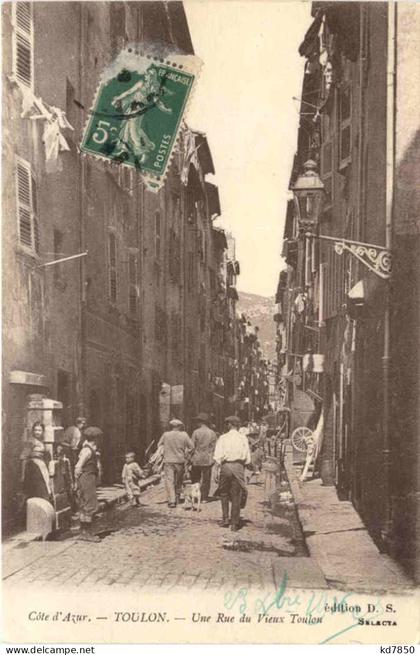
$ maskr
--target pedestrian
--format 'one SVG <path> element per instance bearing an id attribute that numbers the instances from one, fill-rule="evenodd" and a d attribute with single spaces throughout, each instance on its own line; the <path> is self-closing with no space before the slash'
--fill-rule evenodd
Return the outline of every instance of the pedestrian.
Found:
<path id="1" fill-rule="evenodd" d="M 22 479 L 23 493 L 26 500 L 30 498 L 41 498 L 52 503 L 52 491 L 49 470 L 48 466 L 51 459 L 50 455 L 46 449 L 44 441 L 44 426 L 40 421 L 36 421 L 32 426 L 30 436 L 26 442 L 20 458 L 22 462 Z"/>
<path id="2" fill-rule="evenodd" d="M 126 489 L 128 498 L 133 504 L 139 506 L 140 504 L 140 492 L 139 481 L 145 477 L 144 471 L 140 468 L 139 464 L 135 460 L 135 453 L 132 451 L 128 451 L 125 456 L 125 463 L 122 472 L 122 481 Z"/>
<path id="3" fill-rule="evenodd" d="M 68 500 L 73 512 L 76 508 L 74 494 L 74 486 L 71 463 L 69 458 L 67 457 L 66 452 L 65 445 L 61 444 L 58 444 L 56 450 L 56 456 L 57 458 L 55 463 L 54 478 L 54 489 L 55 493 L 66 493 Z"/>
<path id="4" fill-rule="evenodd" d="M 158 448 L 163 446 L 163 456 L 165 479 L 165 484 L 168 502 L 168 506 L 172 508 L 179 502 L 185 464 L 189 462 L 190 456 L 194 449 L 193 443 L 188 435 L 183 429 L 183 423 L 179 420 L 175 418 L 169 422 L 170 430 L 163 433 L 158 444 Z"/>
<path id="5" fill-rule="evenodd" d="M 264 456 L 264 452 L 262 447 L 258 440 L 253 445 L 251 457 L 253 468 L 255 472 L 259 475 L 261 472 L 262 465 Z"/>
<path id="6" fill-rule="evenodd" d="M 70 458 L 73 474 L 82 447 L 84 442 L 84 431 L 88 422 L 85 417 L 77 417 L 74 424 L 66 428 L 64 432 L 64 441 L 69 444 L 71 450 L 70 454 Z"/>
<path id="7" fill-rule="evenodd" d="M 93 516 L 97 510 L 97 494 L 96 490 L 98 473 L 99 472 L 97 458 L 97 440 L 100 435 L 99 429 L 95 428 L 87 428 L 85 432 L 85 440 L 79 454 L 75 469 L 75 480 L 79 510 L 80 526 L 80 531 L 79 538 L 88 541 L 96 542 L 100 541 L 99 537 L 93 534 L 92 529 Z"/>
<path id="8" fill-rule="evenodd" d="M 250 449 L 247 437 L 238 431 L 240 420 L 235 416 L 229 416 L 226 420 L 228 431 L 220 436 L 216 444 L 214 458 L 218 468 L 217 477 L 219 481 L 218 494 L 220 495 L 223 515 L 221 526 L 226 527 L 231 526 L 231 531 L 237 531 L 240 526 L 240 510 L 246 505 L 247 492 L 245 478 L 245 467 L 251 463 Z M 229 500 L 231 504 L 231 515 L 229 521 Z"/>
<path id="9" fill-rule="evenodd" d="M 266 438 L 268 428 L 268 424 L 264 419 L 261 423 L 259 433 L 259 440 L 262 445 L 263 445 Z"/>
<path id="10" fill-rule="evenodd" d="M 209 427 L 210 419 L 206 413 L 200 413 L 194 419 L 200 426 L 193 431 L 191 439 L 195 449 L 192 458 L 191 481 L 194 483 L 201 482 L 201 499 L 203 503 L 207 503 L 209 497 L 212 467 L 214 463 L 213 456 L 217 438 L 215 432 Z"/>
<path id="11" fill-rule="evenodd" d="M 258 479 L 261 473 L 262 464 L 264 455 L 264 452 L 258 440 L 252 444 L 250 448 L 251 452 L 251 458 L 252 470 L 251 479 L 255 475 Z"/>

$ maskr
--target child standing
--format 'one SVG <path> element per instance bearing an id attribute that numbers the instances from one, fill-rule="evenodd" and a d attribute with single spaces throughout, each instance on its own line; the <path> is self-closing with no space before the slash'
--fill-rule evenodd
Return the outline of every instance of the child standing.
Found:
<path id="1" fill-rule="evenodd" d="M 145 475 L 143 471 L 135 460 L 135 453 L 131 451 L 126 453 L 125 458 L 125 464 L 122 473 L 122 481 L 127 491 L 128 499 L 135 505 L 140 505 L 140 495 L 139 480 L 145 477 Z"/>

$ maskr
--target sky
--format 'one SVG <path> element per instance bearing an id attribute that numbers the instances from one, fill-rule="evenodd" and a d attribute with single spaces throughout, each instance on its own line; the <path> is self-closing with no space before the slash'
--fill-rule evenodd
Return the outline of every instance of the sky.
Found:
<path id="1" fill-rule="evenodd" d="M 238 290 L 269 296 L 275 295 L 279 272 L 284 265 L 280 256 L 286 204 L 289 197 L 288 184 L 297 141 L 298 105 L 293 96 L 300 97 L 304 60 L 298 55 L 298 48 L 311 21 L 309 2 L 274 0 L 183 0 L 195 51 L 204 64 L 187 117 L 189 127 L 206 132 L 217 175 L 207 177 L 219 186 L 222 215 L 216 224 L 232 232 L 236 239 L 236 255 L 241 265 L 241 274 L 238 279 Z"/>

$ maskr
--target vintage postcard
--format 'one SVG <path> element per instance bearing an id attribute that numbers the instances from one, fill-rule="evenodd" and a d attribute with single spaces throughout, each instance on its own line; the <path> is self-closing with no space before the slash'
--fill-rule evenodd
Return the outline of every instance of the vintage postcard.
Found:
<path id="1" fill-rule="evenodd" d="M 3 644 L 190 644 L 394 644 L 393 653 L 413 653 L 419 638 L 419 350 L 420 4 L 413 2 L 318 2 L 270 0 L 66 1 L 2 2 L 3 87 L 2 536 Z"/>

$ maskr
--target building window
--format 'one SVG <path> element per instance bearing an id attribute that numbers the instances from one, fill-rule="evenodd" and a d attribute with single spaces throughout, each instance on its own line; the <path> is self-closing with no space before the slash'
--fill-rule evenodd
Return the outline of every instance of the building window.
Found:
<path id="1" fill-rule="evenodd" d="M 53 233 L 53 239 L 54 261 L 64 257 L 63 250 L 63 233 L 59 230 L 54 228 Z M 62 264 L 57 264 L 53 266 L 54 272 L 54 282 L 58 284 L 62 282 Z"/>
<path id="2" fill-rule="evenodd" d="M 176 311 L 172 311 L 171 318 L 171 325 L 172 357 L 174 364 L 180 364 L 182 360 L 182 320 L 180 315 Z"/>
<path id="3" fill-rule="evenodd" d="M 346 167 L 351 160 L 351 89 L 348 84 L 340 89 L 339 102 L 339 118 L 340 122 L 339 131 L 339 165 L 340 169 Z"/>
<path id="4" fill-rule="evenodd" d="M 129 270 L 129 312 L 133 317 L 137 314 L 138 300 L 137 273 L 137 259 L 136 255 L 131 253 L 129 256 L 128 264 Z"/>
<path id="5" fill-rule="evenodd" d="M 187 192 L 186 197 L 186 211 L 187 221 L 189 225 L 195 225 L 196 221 L 196 209 L 193 196 L 190 192 Z"/>
<path id="6" fill-rule="evenodd" d="M 171 228 L 170 233 L 170 237 L 168 246 L 169 258 L 169 263 L 168 261 L 170 278 L 174 283 L 179 282 L 180 278 L 181 270 L 181 246 L 179 237 L 173 228 Z"/>
<path id="7" fill-rule="evenodd" d="M 198 252 L 200 257 L 200 261 L 204 263 L 205 261 L 205 254 L 206 256 L 205 247 L 205 233 L 203 229 L 200 229 L 197 234 L 197 244 Z"/>
<path id="8" fill-rule="evenodd" d="M 108 238 L 108 261 L 109 283 L 109 294 L 111 304 L 116 304 L 117 300 L 117 247 L 116 236 L 114 232 L 110 232 Z"/>
<path id="9" fill-rule="evenodd" d="M 126 9 L 123 2 L 116 1 L 111 3 L 110 4 L 110 24 L 111 46 L 112 50 L 123 48 L 126 44 L 127 39 L 126 26 Z"/>
<path id="10" fill-rule="evenodd" d="M 190 292 L 194 289 L 195 281 L 194 253 L 192 252 L 187 252 L 187 287 Z"/>
<path id="11" fill-rule="evenodd" d="M 325 113 L 322 117 L 321 150 L 321 176 L 325 189 L 325 197 L 324 208 L 325 210 L 330 209 L 333 202 L 333 181 L 334 161 L 333 132 L 332 117 Z"/>
<path id="12" fill-rule="evenodd" d="M 155 340 L 162 344 L 166 343 L 167 333 L 166 312 L 159 307 L 155 305 Z"/>
<path id="13" fill-rule="evenodd" d="M 130 167 L 123 165 L 121 162 L 118 169 L 117 178 L 117 182 L 121 189 L 128 193 L 132 196 L 134 187 L 134 169 Z"/>
<path id="14" fill-rule="evenodd" d="M 310 238 L 306 236 L 305 241 L 305 286 L 310 287 L 312 283 L 311 259 L 311 247 Z"/>
<path id="15" fill-rule="evenodd" d="M 70 374 L 66 371 L 58 369 L 57 372 L 57 388 L 56 399 L 63 403 L 62 417 L 64 426 L 70 424 L 71 418 L 69 415 L 69 411 L 71 408 L 70 398 L 71 388 L 70 380 L 71 382 Z"/>
<path id="16" fill-rule="evenodd" d="M 16 186 L 17 208 L 18 233 L 19 245 L 39 255 L 39 227 L 37 214 L 36 195 L 36 186 L 31 167 L 29 163 L 19 158 L 16 164 Z"/>
<path id="17" fill-rule="evenodd" d="M 75 89 L 70 80 L 66 77 L 66 116 L 73 128 L 77 122 L 75 98 L 76 98 Z M 69 138 L 67 135 L 67 139 Z"/>
<path id="18" fill-rule="evenodd" d="M 34 59 L 33 48 L 33 27 L 32 2 L 16 2 L 12 4 L 12 20 L 14 29 L 13 36 L 13 76 L 18 81 L 33 90 L 33 63 Z"/>
<path id="19" fill-rule="evenodd" d="M 189 326 L 186 330 L 186 342 L 187 346 L 186 351 L 186 356 L 188 369 L 191 370 L 194 368 L 194 358 L 195 348 L 194 331 Z"/>
<path id="20" fill-rule="evenodd" d="M 161 255 L 161 219 L 160 212 L 156 210 L 155 215 L 155 255 L 156 259 L 160 259 Z"/>
<path id="21" fill-rule="evenodd" d="M 178 194 L 176 193 L 172 193 L 172 207 L 173 223 L 176 225 L 180 225 L 181 215 L 181 211 L 180 198 Z"/>

